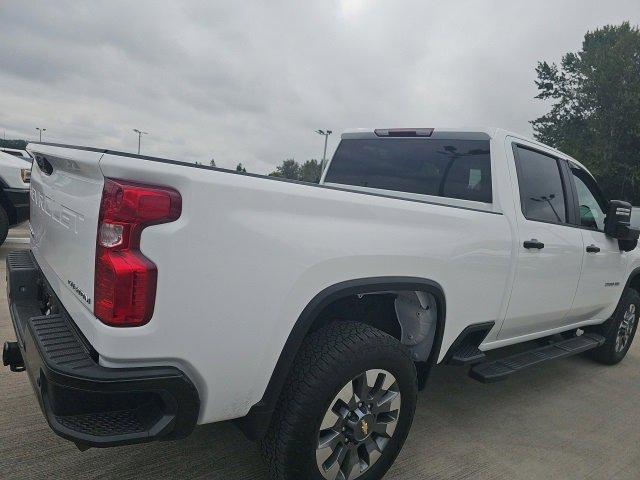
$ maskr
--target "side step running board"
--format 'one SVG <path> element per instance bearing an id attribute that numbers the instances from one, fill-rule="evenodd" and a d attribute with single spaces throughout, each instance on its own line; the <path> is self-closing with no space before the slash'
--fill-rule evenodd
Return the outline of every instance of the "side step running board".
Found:
<path id="1" fill-rule="evenodd" d="M 492 383 L 506 379 L 510 375 L 519 371 L 542 363 L 575 355 L 598 347 L 604 344 L 605 338 L 600 335 L 589 333 L 583 335 L 554 343 L 547 346 L 540 347 L 500 359 L 475 365 L 469 372 L 469 377 L 484 383 Z"/>

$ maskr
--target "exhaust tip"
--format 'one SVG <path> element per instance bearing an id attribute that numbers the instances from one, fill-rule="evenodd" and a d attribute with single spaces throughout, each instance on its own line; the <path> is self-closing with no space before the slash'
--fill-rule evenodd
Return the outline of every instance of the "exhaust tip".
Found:
<path id="1" fill-rule="evenodd" d="M 20 372 L 25 370 L 24 362 L 22 356 L 19 346 L 17 342 L 5 342 L 3 348 L 3 352 L 2 357 L 4 366 L 8 366 L 12 372 Z"/>

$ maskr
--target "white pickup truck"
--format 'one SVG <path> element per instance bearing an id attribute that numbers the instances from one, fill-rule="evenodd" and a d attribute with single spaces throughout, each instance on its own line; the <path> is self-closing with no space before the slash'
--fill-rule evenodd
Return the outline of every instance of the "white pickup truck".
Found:
<path id="1" fill-rule="evenodd" d="M 26 369 L 50 428 L 82 449 L 185 437 L 199 424 L 234 419 L 249 438 L 261 441 L 273 479 L 380 479 L 396 458 L 411 425 L 418 393 L 435 363 L 469 365 L 471 377 L 485 383 L 500 380 L 526 367 L 584 352 L 601 362 L 614 365 L 624 357 L 635 335 L 640 298 L 640 257 L 635 249 L 639 233 L 629 226 L 630 204 L 605 200 L 589 172 L 575 159 L 544 145 L 498 129 L 460 130 L 426 129 L 358 130 L 345 133 L 319 185 L 101 149 L 35 143 L 27 147 L 35 159 L 31 181 L 31 249 L 12 252 L 7 257 L 8 295 L 17 341 L 4 344 L 3 360 L 13 371 Z M 516 353 L 485 352 L 520 343 Z"/>
<path id="2" fill-rule="evenodd" d="M 0 245 L 2 245 L 6 239 L 10 228 L 26 221 L 29 215 L 29 193 L 31 166 L 30 160 L 22 159 L 24 158 L 5 151 L 11 149 L 2 149 L 0 152 Z"/>

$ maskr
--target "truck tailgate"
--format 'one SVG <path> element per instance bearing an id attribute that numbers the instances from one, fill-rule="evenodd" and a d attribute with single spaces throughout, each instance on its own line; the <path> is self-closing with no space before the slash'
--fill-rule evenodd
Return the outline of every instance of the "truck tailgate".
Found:
<path id="1" fill-rule="evenodd" d="M 39 264 L 46 263 L 59 279 L 61 284 L 70 290 L 86 308 L 93 311 L 93 300 L 96 240 L 98 217 L 104 180 L 99 165 L 102 151 L 71 149 L 47 145 L 31 144 L 28 149 L 35 157 L 31 181 L 31 203 L 30 212 L 31 234 L 31 247 Z"/>

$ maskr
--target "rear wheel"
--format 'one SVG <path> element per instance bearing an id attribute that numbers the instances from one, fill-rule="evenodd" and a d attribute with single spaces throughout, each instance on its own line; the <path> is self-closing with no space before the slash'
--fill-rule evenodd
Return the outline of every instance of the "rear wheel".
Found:
<path id="1" fill-rule="evenodd" d="M 4 243 L 8 234 L 9 226 L 9 219 L 7 214 L 4 208 L 0 205 L 0 246 Z"/>
<path id="2" fill-rule="evenodd" d="M 611 319 L 599 327 L 599 333 L 605 336 L 605 343 L 600 347 L 590 352 L 590 356 L 596 360 L 602 363 L 611 365 L 619 363 L 626 355 L 631 345 L 637 329 L 638 323 L 638 316 L 640 313 L 640 295 L 635 289 L 625 289 L 618 305 Z"/>
<path id="3" fill-rule="evenodd" d="M 404 442 L 412 421 L 416 403 L 417 389 L 415 366 L 406 348 L 394 338 L 379 330 L 367 325 L 351 322 L 336 322 L 314 333 L 306 340 L 298 356 L 278 404 L 271 427 L 262 445 L 274 479 L 348 480 L 353 479 L 371 480 L 380 479 L 392 464 Z"/>

